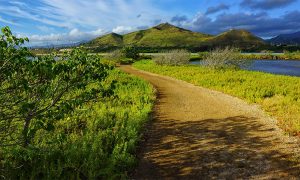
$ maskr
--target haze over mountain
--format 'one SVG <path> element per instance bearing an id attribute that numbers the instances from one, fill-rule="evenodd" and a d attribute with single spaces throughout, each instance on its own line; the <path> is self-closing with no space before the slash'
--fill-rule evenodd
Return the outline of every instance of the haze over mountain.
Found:
<path id="1" fill-rule="evenodd" d="M 289 34 L 282 34 L 275 37 L 266 41 L 270 42 L 271 44 L 282 45 L 299 45 L 300 43 L 300 31 L 297 32 Z"/>
<path id="2" fill-rule="evenodd" d="M 115 33 L 108 34 L 97 38 L 85 44 L 86 47 L 92 48 L 96 48 L 119 47 L 133 45 L 138 47 L 161 48 L 202 48 L 230 46 L 234 46 L 238 47 L 242 49 L 248 49 L 263 46 L 265 45 L 265 42 L 260 38 L 256 36 L 245 30 L 231 30 L 220 34 L 216 36 L 211 35 L 192 31 L 177 27 L 168 23 L 164 23 L 145 30 L 141 30 L 124 35 L 120 35 Z"/>

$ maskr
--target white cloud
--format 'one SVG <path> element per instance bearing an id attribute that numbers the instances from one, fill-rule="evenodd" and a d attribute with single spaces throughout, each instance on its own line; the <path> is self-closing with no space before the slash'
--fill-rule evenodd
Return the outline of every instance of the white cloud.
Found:
<path id="1" fill-rule="evenodd" d="M 28 19 L 47 25 L 59 27 L 66 27 L 70 29 L 85 27 L 92 28 L 101 27 L 105 29 L 111 29 L 121 24 L 125 26 L 135 26 L 149 25 L 155 19 L 163 17 L 167 18 L 169 13 L 165 12 L 154 6 L 154 0 L 92 0 L 94 1 L 88 0 L 83 1 L 81 0 L 39 0 L 35 6 L 26 4 L 26 1 L 22 2 L 18 1 L 11 1 L 9 5 L 0 4 L 0 9 L 1 13 L 14 17 Z M 142 15 L 138 19 L 137 15 Z"/>
<path id="2" fill-rule="evenodd" d="M 118 26 L 111 31 L 118 34 L 125 34 L 136 30 L 137 29 L 127 26 Z"/>
<path id="3" fill-rule="evenodd" d="M 56 44 L 54 45 L 61 44 L 66 44 L 75 43 L 87 40 L 90 40 L 94 38 L 95 38 L 108 33 L 101 29 L 98 29 L 94 31 L 90 31 L 84 32 L 77 29 L 73 29 L 68 33 L 59 33 L 55 34 L 53 33 L 45 35 L 31 35 L 26 37 L 28 37 L 30 41 L 28 45 L 31 46 L 41 45 L 52 44 Z M 25 35 L 18 34 L 17 36 L 20 37 L 25 37 Z"/>
<path id="4" fill-rule="evenodd" d="M 39 42 L 43 41 L 47 42 L 60 41 L 74 41 L 87 40 L 93 38 L 106 32 L 112 32 L 123 34 L 138 29 L 133 27 L 149 26 L 153 25 L 153 19 L 158 19 L 166 21 L 171 17 L 171 12 L 162 11 L 161 9 L 155 6 L 155 0 L 83 0 L 38 0 L 31 4 L 27 1 L 13 0 L 6 3 L 0 3 L 0 11 L 3 16 L 8 16 L 18 20 L 25 27 L 34 25 L 37 29 L 41 31 L 41 34 L 32 35 L 28 35 L 32 42 Z M 81 29 L 98 29 L 94 31 L 85 32 Z M 40 35 L 46 33 L 49 35 Z M 4 21 L 1 18 L 0 21 Z M 15 22 L 10 22 L 11 24 Z"/>
<path id="5" fill-rule="evenodd" d="M 44 16 L 48 13 L 41 11 L 42 12 L 38 12 L 36 9 L 35 12 L 30 9 L 23 9 L 22 7 L 12 6 L 6 6 L 8 7 L 2 6 L 0 4 L 0 9 L 1 13 L 17 18 L 24 19 L 22 18 L 28 19 L 42 23 L 48 25 L 50 25 L 58 27 L 71 27 L 70 23 L 69 23 L 66 21 L 62 21 L 61 17 L 57 16 L 47 17 Z"/>

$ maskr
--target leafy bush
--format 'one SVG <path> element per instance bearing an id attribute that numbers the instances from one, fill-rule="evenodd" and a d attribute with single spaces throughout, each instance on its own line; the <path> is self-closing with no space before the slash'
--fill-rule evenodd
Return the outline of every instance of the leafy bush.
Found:
<path id="1" fill-rule="evenodd" d="M 0 144 L 0 177 L 6 179 L 105 179 L 110 178 L 114 179 L 125 178 L 128 170 L 135 165 L 135 147 L 139 139 L 142 126 L 147 119 L 152 107 L 153 97 L 152 88 L 148 83 L 120 72 L 107 65 L 101 64 L 99 56 L 91 56 L 80 49 L 75 49 L 65 54 L 61 57 L 51 56 L 46 56 L 38 58 L 31 56 L 27 49 L 20 46 L 28 39 L 21 39 L 14 37 L 7 26 L 0 35 Z"/>
<path id="2" fill-rule="evenodd" d="M 213 68 L 240 68 L 249 66 L 250 61 L 244 60 L 242 58 L 240 54 L 241 54 L 239 50 L 240 49 L 227 47 L 225 49 L 221 49 L 219 48 L 212 51 L 207 54 L 203 61 L 203 65 Z"/>
<path id="3" fill-rule="evenodd" d="M 133 46 L 127 46 L 129 47 L 124 47 L 121 51 L 123 55 L 123 57 L 128 58 L 132 58 L 130 59 L 137 60 L 139 57 L 139 52 L 137 48 Z"/>
<path id="4" fill-rule="evenodd" d="M 14 37 L 8 28 L 4 28 L 2 37 L 0 51 L 3 55 L 1 61 L 1 86 L 0 101 L 2 105 L 0 111 L 0 121 L 2 133 L 0 145 L 22 145 L 24 148 L 31 144 L 36 132 L 41 129 L 47 129 L 51 130 L 54 122 L 62 117 L 66 114 L 72 111 L 83 103 L 91 100 L 97 98 L 96 94 L 102 92 L 103 88 L 100 86 L 96 86 L 92 89 L 86 90 L 87 85 L 95 82 L 99 82 L 105 79 L 107 75 L 108 66 L 101 64 L 99 58 L 90 56 L 80 49 L 76 49 L 69 53 L 64 54 L 64 56 L 59 59 L 53 56 L 48 56 L 36 58 L 30 57 L 27 49 L 15 47 L 23 44 L 24 40 Z M 69 92 L 77 91 L 78 93 L 71 96 Z M 15 129 L 11 127 L 19 127 Z M 24 124 L 21 129 L 21 124 Z"/>
<path id="5" fill-rule="evenodd" d="M 134 60 L 136 60 L 140 58 L 139 53 L 137 49 L 138 48 L 132 47 L 125 47 L 122 49 L 115 50 L 105 55 L 104 59 L 117 63 L 126 64 L 130 64 L 134 62 Z"/>
<path id="6" fill-rule="evenodd" d="M 8 179 L 125 179 L 128 171 L 132 169 L 136 164 L 135 153 L 135 149 L 140 137 L 140 133 L 144 124 L 148 119 L 148 115 L 152 108 L 154 98 L 154 94 L 150 85 L 142 80 L 128 75 L 117 70 L 113 70 L 108 73 L 106 80 L 101 83 L 104 89 L 111 89 L 109 85 L 113 83 L 115 87 L 111 96 L 104 97 L 100 97 L 92 103 L 85 103 L 63 118 L 53 124 L 54 127 L 52 131 L 41 129 L 37 132 L 32 142 L 32 146 L 24 148 L 18 146 L 4 147 L 0 147 L 0 172 Z M 93 83 L 88 88 L 93 88 Z M 73 94 L 78 92 L 70 92 Z"/>
<path id="7" fill-rule="evenodd" d="M 190 59 L 190 53 L 186 50 L 171 50 L 164 53 L 159 54 L 154 56 L 153 59 L 154 62 L 159 65 L 173 65 L 175 66 L 188 64 Z"/>

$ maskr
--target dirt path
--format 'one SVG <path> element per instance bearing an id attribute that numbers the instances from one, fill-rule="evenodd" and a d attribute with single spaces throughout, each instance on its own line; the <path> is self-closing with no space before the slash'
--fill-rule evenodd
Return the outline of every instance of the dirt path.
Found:
<path id="1" fill-rule="evenodd" d="M 143 78 L 151 83 L 158 90 L 158 100 L 155 107 L 153 120 L 150 124 L 145 135 L 145 140 L 142 144 L 140 157 L 140 162 L 132 179 L 246 179 L 300 179 L 300 162 L 297 163 L 294 154 L 299 154 L 299 142 L 294 138 L 287 138 L 277 127 L 274 120 L 265 115 L 257 106 L 248 104 L 241 100 L 218 92 L 195 86 L 185 82 L 162 76 L 136 70 L 129 66 L 122 66 L 121 70 Z"/>

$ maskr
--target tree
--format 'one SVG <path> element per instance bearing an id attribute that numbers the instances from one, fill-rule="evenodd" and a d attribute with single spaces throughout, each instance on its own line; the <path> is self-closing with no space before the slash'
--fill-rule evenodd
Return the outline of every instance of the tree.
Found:
<path id="1" fill-rule="evenodd" d="M 130 58 L 134 60 L 137 60 L 139 57 L 139 52 L 137 48 L 133 46 L 127 46 L 129 47 L 125 47 L 122 49 L 122 53 L 125 58 Z"/>
<path id="2" fill-rule="evenodd" d="M 26 147 L 31 144 L 35 134 L 39 129 L 52 130 L 54 122 L 62 118 L 67 114 L 71 112 L 77 107 L 86 102 L 107 94 L 102 87 L 100 82 L 106 79 L 108 69 L 113 68 L 100 63 L 99 57 L 95 56 L 90 56 L 84 51 L 78 48 L 66 53 L 61 57 L 50 55 L 43 57 L 33 57 L 27 49 L 21 46 L 27 39 L 18 38 L 14 37 L 8 27 L 2 29 L 0 48 L 0 53 L 1 57 L 0 62 L 0 146 L 15 145 L 19 145 Z"/>

